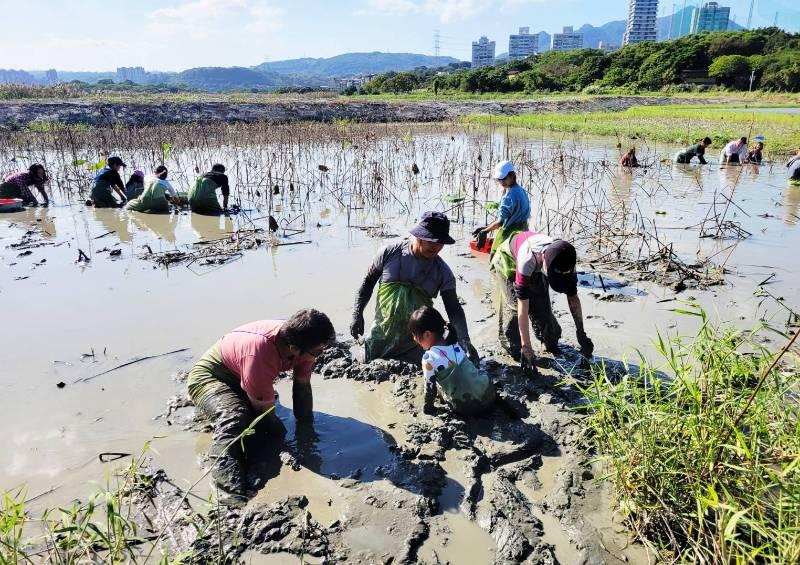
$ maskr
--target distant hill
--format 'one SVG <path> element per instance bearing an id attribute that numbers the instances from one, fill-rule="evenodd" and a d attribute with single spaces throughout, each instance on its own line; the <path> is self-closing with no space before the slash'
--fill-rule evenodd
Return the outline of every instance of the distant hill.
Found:
<path id="1" fill-rule="evenodd" d="M 282 81 L 273 73 L 262 73 L 249 68 L 241 67 L 198 67 L 183 71 L 177 74 L 175 81 L 197 89 L 213 91 L 218 91 L 255 88 L 266 89 L 283 85 Z"/>
<path id="2" fill-rule="evenodd" d="M 626 20 L 619 20 L 610 22 L 598 27 L 587 24 L 578 29 L 584 36 L 584 47 L 591 48 L 597 48 L 600 41 L 614 45 L 621 46 L 626 26 Z M 657 18 L 657 39 L 661 41 L 670 37 L 670 25 L 672 25 L 674 31 L 671 36 L 676 37 L 680 28 L 681 12 L 683 11 L 683 24 L 684 34 L 688 32 L 691 24 L 694 8 L 688 7 L 682 10 L 678 10 L 675 14 Z M 729 19 L 728 30 L 735 31 L 745 29 Z"/>
<path id="3" fill-rule="evenodd" d="M 348 53 L 328 58 L 305 58 L 262 63 L 253 69 L 264 72 L 272 72 L 299 77 L 340 77 L 364 74 L 372 74 L 393 71 L 402 71 L 424 66 L 431 67 L 441 67 L 459 61 L 455 58 L 443 56 L 438 57 L 411 53 L 393 53 L 371 52 L 369 53 Z"/>

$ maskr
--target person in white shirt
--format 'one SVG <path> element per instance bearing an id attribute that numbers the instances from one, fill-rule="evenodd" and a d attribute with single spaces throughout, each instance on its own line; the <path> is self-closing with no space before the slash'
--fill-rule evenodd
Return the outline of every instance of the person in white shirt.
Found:
<path id="1" fill-rule="evenodd" d="M 740 139 L 729 142 L 724 148 L 720 157 L 721 161 L 721 164 L 741 164 L 747 162 L 748 150 L 748 142 L 747 137 L 741 137 Z"/>

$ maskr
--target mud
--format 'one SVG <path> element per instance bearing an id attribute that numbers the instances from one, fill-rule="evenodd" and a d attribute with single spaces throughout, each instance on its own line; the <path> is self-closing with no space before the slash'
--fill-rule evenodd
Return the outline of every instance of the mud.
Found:
<path id="1" fill-rule="evenodd" d="M 589 368 L 575 349 L 574 328 L 562 296 L 552 299 L 564 335 L 558 356 L 539 352 L 539 378 L 531 381 L 499 350 L 485 257 L 465 250 L 473 226 L 485 224 L 483 214 L 469 206 L 451 212 L 456 243 L 442 252 L 457 277 L 471 335 L 498 390 L 499 403 L 488 417 L 462 420 L 438 404 L 435 416 L 423 415 L 421 379 L 416 366 L 393 362 L 359 363 L 359 346 L 346 338 L 353 296 L 367 265 L 384 242 L 357 226 L 384 226 L 383 234 L 404 234 L 424 209 L 451 209 L 439 194 L 471 183 L 472 168 L 463 178 L 442 170 L 442 164 L 502 154 L 503 139 L 465 133 L 416 135 L 407 143 L 370 146 L 369 160 L 391 152 L 415 153 L 421 184 L 404 184 L 405 161 L 384 175 L 396 183 L 401 200 L 366 211 L 342 206 L 329 196 L 335 181 L 309 189 L 302 204 L 283 198 L 280 213 L 257 201 L 253 212 L 230 218 L 209 218 L 180 213 L 156 217 L 73 205 L 56 191 L 52 206 L 0 216 L 0 302 L 4 327 L 0 407 L 5 415 L 6 453 L 0 461 L 0 488 L 28 487 L 31 515 L 81 498 L 115 465 L 98 461 L 99 452 L 137 453 L 152 439 L 151 472 L 158 487 L 144 508 L 157 533 L 177 506 L 179 518 L 162 543 L 210 553 L 221 542 L 232 559 L 295 563 L 301 550 L 312 564 L 326 560 L 450 562 L 648 562 L 610 511 L 612 502 L 581 443 L 580 408 Z M 580 240 L 580 297 L 597 358 L 614 376 L 626 373 L 625 355 L 656 357 L 651 338 L 657 333 L 694 332 L 694 321 L 673 311 L 682 299 L 695 298 L 713 318 L 747 325 L 760 318 L 781 326 L 798 306 L 800 276 L 789 252 L 800 244 L 796 218 L 800 193 L 786 188 L 780 167 L 758 170 L 742 169 L 734 200 L 749 213 L 738 218 L 753 237 L 738 241 L 699 238 L 695 228 L 716 193 L 730 189 L 731 173 L 714 168 L 668 167 L 626 174 L 612 168 L 596 169 L 597 192 L 657 223 L 659 236 L 689 263 L 699 254 L 725 264 L 724 286 L 698 286 L 679 292 L 632 269 L 587 260 L 587 241 Z M 285 446 L 269 456 L 258 491 L 245 508 L 221 511 L 206 502 L 217 498 L 204 474 L 210 439 L 204 422 L 196 421 L 183 393 L 182 375 L 222 333 L 253 319 L 285 316 L 310 305 L 330 314 L 342 342 L 323 355 L 313 382 L 316 417 L 313 438 L 298 437 L 291 414 L 291 382 L 279 381 L 280 415 L 288 430 Z M 270 212 L 282 222 L 302 223 L 308 245 L 272 245 L 294 241 L 287 229 L 221 266 L 155 265 L 144 252 L 188 252 L 197 242 L 229 237 L 240 230 L 266 229 Z M 540 173 L 524 170 L 542 219 L 565 206 L 557 199 L 596 187 L 575 187 L 545 165 Z M 550 155 L 550 141 L 514 139 L 514 151 Z M 594 163 L 614 153 L 612 141 L 579 145 Z M 297 175 L 319 174 L 316 156 L 298 160 Z M 170 167 L 188 177 L 192 172 L 180 153 Z M 191 509 L 176 504 L 199 478 L 187 499 Z M 669 156 L 675 147 L 650 148 Z M 244 530 L 253 546 L 238 543 Z M 349 183 L 346 168 L 337 182 Z M 652 213 L 669 207 L 667 217 Z"/>
<path id="2" fill-rule="evenodd" d="M 360 122 L 419 122 L 444 121 L 470 114 L 514 115 L 524 113 L 557 111 L 582 112 L 625 109 L 635 105 L 685 104 L 711 104 L 732 101 L 705 98 L 697 100 L 685 98 L 620 96 L 590 98 L 493 101 L 421 101 L 395 102 L 348 100 L 344 101 L 276 100 L 261 103 L 213 101 L 201 102 L 129 103 L 101 103 L 86 101 L 0 101 L 0 127 L 23 127 L 34 122 L 39 123 L 48 122 L 75 125 L 109 126 L 120 124 L 138 126 L 172 123 L 273 121 L 277 122 L 350 120 Z"/>

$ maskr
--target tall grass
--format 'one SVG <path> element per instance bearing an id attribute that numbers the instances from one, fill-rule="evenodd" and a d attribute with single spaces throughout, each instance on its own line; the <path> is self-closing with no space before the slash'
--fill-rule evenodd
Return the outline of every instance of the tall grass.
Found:
<path id="1" fill-rule="evenodd" d="M 771 152 L 794 152 L 800 145 L 800 115 L 782 113 L 750 112 L 732 107 L 721 107 L 668 105 L 664 106 L 637 106 L 618 112 L 557 113 L 526 114 L 515 116 L 474 115 L 463 118 L 465 122 L 483 124 L 506 125 L 521 128 L 611 136 L 628 139 L 633 137 L 656 141 L 683 144 L 693 143 L 706 136 L 711 137 L 715 147 L 720 147 L 732 139 L 748 134 L 765 136 L 767 149 Z"/>
<path id="2" fill-rule="evenodd" d="M 785 363 L 787 348 L 775 355 L 760 345 L 759 336 L 768 329 L 763 325 L 749 331 L 715 327 L 698 306 L 681 311 L 697 317 L 701 326 L 694 338 L 658 339 L 657 345 L 671 378 L 667 379 L 643 358 L 640 372 L 616 379 L 603 367 L 595 371 L 593 384 L 584 392 L 589 396 L 587 432 L 609 474 L 620 506 L 632 528 L 667 561 L 731 563 L 800 563 L 800 430 L 797 369 L 776 363 L 778 355 Z"/>

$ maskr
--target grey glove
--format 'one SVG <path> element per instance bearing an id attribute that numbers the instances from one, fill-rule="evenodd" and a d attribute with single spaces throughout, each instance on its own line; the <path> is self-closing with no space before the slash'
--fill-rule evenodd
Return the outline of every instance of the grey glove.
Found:
<path id="1" fill-rule="evenodd" d="M 589 337 L 587 336 L 585 332 L 581 330 L 576 333 L 577 340 L 581 348 L 581 353 L 587 357 L 591 357 L 593 353 L 594 347 L 593 343 Z"/>

